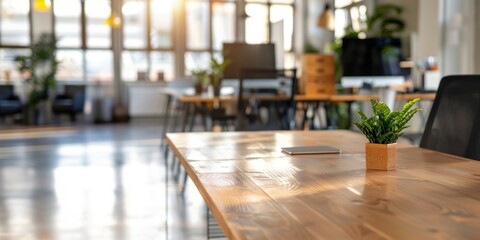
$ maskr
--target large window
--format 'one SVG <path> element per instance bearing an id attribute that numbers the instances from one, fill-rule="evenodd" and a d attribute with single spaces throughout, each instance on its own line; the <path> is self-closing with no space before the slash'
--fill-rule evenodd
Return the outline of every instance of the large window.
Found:
<path id="1" fill-rule="evenodd" d="M 31 42 L 30 19 L 30 7 L 29 0 L 2 0 L 0 3 L 0 73 L 0 79 L 5 80 L 19 80 L 23 78 L 16 69 L 14 61 L 15 56 L 29 54 L 29 47 Z"/>
<path id="2" fill-rule="evenodd" d="M 30 28 L 29 19 L 30 7 L 29 0 L 2 0 L 0 3 L 0 15 L 1 13 L 0 29 L 1 33 L 0 38 L 0 43 L 3 45 L 9 45 L 24 46 L 30 44 Z"/>
<path id="3" fill-rule="evenodd" d="M 192 70 L 203 68 L 207 68 L 212 54 L 219 53 L 223 46 L 223 42 L 233 42 L 237 39 L 235 38 L 236 24 L 236 1 L 220 0 L 215 1 L 203 0 L 185 0 L 186 16 L 186 37 L 185 72 L 188 76 Z"/>
<path id="4" fill-rule="evenodd" d="M 58 39 L 58 49 L 57 58 L 61 62 L 57 75 L 57 80 L 70 81 L 78 81 L 109 82 L 113 80 L 113 58 L 111 32 L 111 27 L 104 23 L 111 13 L 111 0 L 55 0 L 53 12 L 55 17 L 55 24 L 54 28 L 55 34 Z"/>
<path id="5" fill-rule="evenodd" d="M 123 42 L 122 63 L 122 76 L 125 81 L 145 80 L 156 81 L 167 80 L 172 80 L 174 76 L 173 34 L 173 23 L 175 0 L 124 0 L 122 8 L 123 22 Z"/>
<path id="6" fill-rule="evenodd" d="M 367 8 L 371 7 L 373 4 L 371 0 L 335 0 L 335 37 L 340 38 L 344 37 L 348 32 L 346 31 L 351 31 L 360 32 L 359 37 L 365 37 L 367 14 Z"/>
<path id="7" fill-rule="evenodd" d="M 275 42 L 273 31 L 276 31 L 272 27 L 274 23 L 283 22 L 283 47 L 285 52 L 284 61 L 284 67 L 289 68 L 294 67 L 295 63 L 293 49 L 293 37 L 294 15 L 294 0 L 246 0 L 245 11 L 247 16 L 245 24 L 245 38 L 247 43 L 255 44 L 260 43 Z"/>
<path id="8" fill-rule="evenodd" d="M 292 51 L 294 0 L 245 0 L 243 15 L 237 8 L 241 5 L 235 0 L 54 0 L 52 6 L 53 20 L 53 30 L 58 40 L 58 58 L 61 62 L 57 75 L 57 80 L 70 81 L 97 81 L 108 82 L 114 80 L 114 58 L 121 55 L 121 77 L 125 81 L 147 80 L 151 81 L 176 79 L 175 73 L 190 75 L 191 70 L 208 67 L 211 55 L 221 56 L 223 42 L 234 42 L 242 38 L 248 43 L 264 43 L 273 41 L 272 24 L 283 21 L 283 48 L 286 53 L 285 57 L 286 67 L 294 65 L 294 59 Z M 29 52 L 32 36 L 32 16 L 30 0 L 0 0 L 0 8 L 0 76 L 7 75 L 13 78 L 21 77 L 14 70 L 13 58 L 18 53 Z M 110 26 L 105 23 L 112 17 L 112 5 L 116 11 L 121 22 L 118 26 Z M 111 39 L 119 33 L 123 34 L 117 39 Z M 122 48 L 114 48 L 118 42 Z M 184 64 L 175 65 L 184 59 Z M 115 31 L 115 27 L 119 27 L 121 31 Z M 238 26 L 246 27 L 238 30 Z"/>

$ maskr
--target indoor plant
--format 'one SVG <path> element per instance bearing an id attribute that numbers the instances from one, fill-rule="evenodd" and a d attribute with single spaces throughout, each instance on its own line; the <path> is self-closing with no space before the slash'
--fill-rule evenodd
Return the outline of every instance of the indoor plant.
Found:
<path id="1" fill-rule="evenodd" d="M 194 70 L 190 73 L 193 75 L 194 79 L 194 85 L 195 93 L 196 95 L 200 95 L 203 91 L 203 88 L 206 83 L 208 83 L 208 74 L 206 70 L 198 69 L 199 70 Z"/>
<path id="2" fill-rule="evenodd" d="M 366 144 L 366 169 L 389 170 L 396 168 L 397 147 L 396 143 L 399 137 L 403 134 L 402 131 L 410 126 L 406 125 L 416 112 L 421 111 L 421 108 L 412 108 L 415 103 L 420 100 L 417 98 L 406 103 L 400 111 L 391 111 L 387 105 L 374 99 L 370 100 L 373 112 L 373 116 L 367 117 L 365 113 L 358 111 L 357 112 L 361 119 L 359 122 L 353 122 L 362 132 L 370 142 Z"/>
<path id="3" fill-rule="evenodd" d="M 222 61 L 217 60 L 213 55 L 210 60 L 210 84 L 212 85 L 213 89 L 214 96 L 219 96 L 220 94 L 221 84 L 223 76 L 223 73 L 228 65 L 230 65 L 230 60 L 224 58 L 226 57 L 224 55 L 223 58 L 226 60 Z"/>
<path id="4" fill-rule="evenodd" d="M 42 118 L 45 118 L 47 103 L 51 90 L 56 86 L 56 79 L 55 77 L 59 62 L 56 58 L 56 46 L 57 40 L 53 34 L 44 33 L 39 36 L 37 41 L 32 44 L 30 55 L 22 55 L 16 56 L 14 60 L 17 64 L 17 67 L 19 71 L 25 79 L 25 84 L 28 94 L 28 122 L 36 124 L 40 123 Z"/>
<path id="5" fill-rule="evenodd" d="M 55 74 L 56 74 L 59 62 L 56 59 L 56 43 L 57 41 L 53 35 L 44 33 L 39 38 L 32 46 L 31 55 L 25 56 L 20 55 L 15 57 L 14 61 L 17 63 L 17 67 L 24 77 L 28 90 L 28 104 L 30 107 L 34 107 L 42 101 L 48 99 L 50 89 L 54 88 L 56 84 Z"/>

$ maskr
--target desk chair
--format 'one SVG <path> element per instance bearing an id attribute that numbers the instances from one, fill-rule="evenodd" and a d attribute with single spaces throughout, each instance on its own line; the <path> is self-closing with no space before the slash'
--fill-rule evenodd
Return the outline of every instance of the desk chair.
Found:
<path id="1" fill-rule="evenodd" d="M 83 114 L 86 95 L 85 91 L 87 87 L 84 85 L 65 85 L 63 94 L 57 94 L 54 99 L 52 105 L 52 110 L 56 117 L 58 122 L 59 120 L 58 115 L 63 114 L 68 114 L 72 122 L 76 122 L 76 115 L 82 113 Z"/>
<path id="2" fill-rule="evenodd" d="M 12 85 L 0 85 L 0 122 L 3 122 L 5 116 L 18 114 L 22 113 L 22 104 L 19 98 L 14 92 L 14 86 Z"/>
<path id="3" fill-rule="evenodd" d="M 296 68 L 292 69 L 242 69 L 241 76 L 239 80 L 237 107 L 237 121 L 236 130 L 240 131 L 247 130 L 272 130 L 277 129 L 286 130 L 290 129 L 290 119 L 289 115 L 295 106 L 295 102 L 294 98 L 297 91 L 297 87 Z M 247 119 L 251 123 L 258 119 L 258 114 L 255 112 L 261 107 L 270 107 L 273 106 L 274 113 L 279 122 L 278 125 L 269 121 L 267 124 L 256 125 L 247 125 Z M 284 93 L 279 93 L 279 88 L 259 89 L 252 89 L 246 88 L 245 82 L 252 81 L 260 81 L 266 79 L 277 79 L 279 82 L 279 86 L 287 86 L 289 91 Z M 277 96 L 279 95 L 288 96 L 287 100 L 277 101 L 250 101 L 257 96 Z"/>
<path id="4" fill-rule="evenodd" d="M 480 75 L 459 75 L 455 76 L 447 76 L 442 79 L 428 119 L 420 145 L 420 147 L 455 155 L 472 159 L 480 160 Z"/>

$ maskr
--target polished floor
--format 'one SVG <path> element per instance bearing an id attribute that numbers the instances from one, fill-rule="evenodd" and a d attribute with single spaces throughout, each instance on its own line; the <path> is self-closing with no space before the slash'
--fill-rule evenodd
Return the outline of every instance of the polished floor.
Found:
<path id="1" fill-rule="evenodd" d="M 182 194 L 180 190 L 182 186 L 172 181 L 170 172 L 166 172 L 164 153 L 161 144 L 161 125 L 154 119 L 149 120 L 139 120 L 126 124 L 23 128 L 12 126 L 0 126 L 0 240 L 48 240 L 52 239 L 79 240 L 93 239 L 97 240 L 164 239 L 206 239 L 206 207 L 201 197 L 192 184 L 187 184 L 187 191 Z"/>

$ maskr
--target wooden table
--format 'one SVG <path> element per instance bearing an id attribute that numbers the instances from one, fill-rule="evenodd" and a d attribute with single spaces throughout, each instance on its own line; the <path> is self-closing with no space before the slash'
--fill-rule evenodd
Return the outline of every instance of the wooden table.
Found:
<path id="1" fill-rule="evenodd" d="M 441 239 L 477 239 L 480 235 L 480 162 L 474 161 L 415 147 L 400 146 L 398 152 L 398 169 L 391 171 L 365 171 L 364 139 L 363 135 L 339 129 L 338 131 L 306 131 L 244 132 L 214 133 L 179 133 L 167 134 L 168 143 L 193 181 L 228 238 L 233 239 Z M 339 148 L 344 152 L 337 154 L 291 156 L 280 152 L 283 146 L 331 145 Z"/>
<path id="2" fill-rule="evenodd" d="M 371 99 L 377 99 L 380 97 L 376 94 L 336 94 L 332 95 L 324 94 L 320 94 L 316 95 L 295 95 L 295 101 L 303 103 L 303 117 L 301 127 L 304 130 L 307 117 L 307 112 L 309 108 L 314 109 L 314 113 L 321 103 L 336 104 L 343 103 L 347 103 L 347 122 L 350 123 L 352 122 L 352 103 L 362 101 L 367 101 Z M 407 101 L 419 98 L 424 101 L 424 100 L 431 101 L 435 99 L 435 93 L 397 93 L 395 97 L 397 101 Z M 310 119 L 311 125 L 310 129 L 314 129 L 313 123 L 313 119 Z M 327 117 L 327 122 L 331 122 Z"/>

